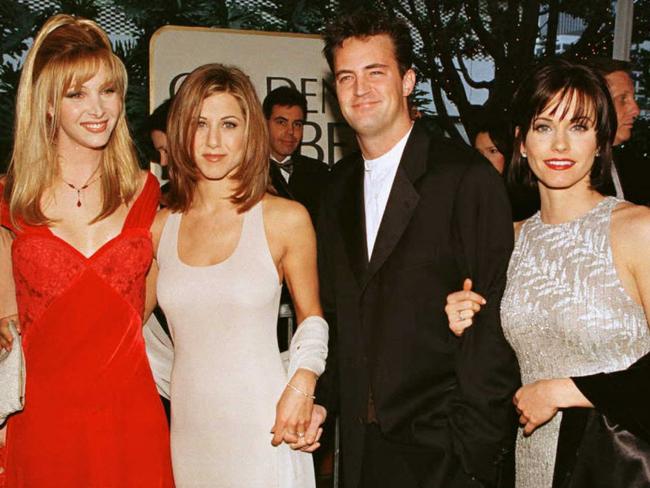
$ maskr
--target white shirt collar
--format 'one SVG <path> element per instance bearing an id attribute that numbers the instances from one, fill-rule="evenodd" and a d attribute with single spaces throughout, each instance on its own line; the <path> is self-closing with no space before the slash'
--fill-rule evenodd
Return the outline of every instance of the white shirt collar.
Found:
<path id="1" fill-rule="evenodd" d="M 364 205 L 368 256 L 371 256 L 390 193 L 406 143 L 412 130 L 412 125 L 408 132 L 388 151 L 378 158 L 371 160 L 364 160 Z"/>
<path id="2" fill-rule="evenodd" d="M 281 165 L 287 162 L 287 161 L 291 159 L 291 155 L 285 157 L 282 161 L 278 161 L 272 154 L 270 157 L 270 158 L 277 163 Z"/>
<path id="3" fill-rule="evenodd" d="M 387 152 L 375 159 L 364 159 L 364 167 L 365 171 L 370 173 L 370 181 L 384 178 L 392 172 L 395 172 L 401 158 L 404 149 L 413 127 L 413 124 L 411 126 L 405 135 Z"/>

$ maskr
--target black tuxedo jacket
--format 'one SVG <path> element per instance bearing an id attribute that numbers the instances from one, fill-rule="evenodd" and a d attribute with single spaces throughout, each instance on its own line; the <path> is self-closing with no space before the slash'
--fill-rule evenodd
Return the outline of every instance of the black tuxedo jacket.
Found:
<path id="1" fill-rule="evenodd" d="M 272 183 L 274 187 L 280 196 L 297 201 L 306 207 L 315 226 L 317 220 L 321 197 L 323 191 L 327 184 L 329 173 L 329 167 L 322 161 L 297 154 L 291 156 L 293 163 L 293 170 L 288 183 L 284 178 L 279 168 L 271 160 L 270 169 L 270 175 Z"/>
<path id="2" fill-rule="evenodd" d="M 625 200 L 640 205 L 650 205 L 650 160 L 647 158 L 640 159 L 633 149 L 626 145 L 614 146 L 612 151 L 613 159 L 613 163 L 616 168 L 623 192 Z M 602 194 L 616 196 L 616 190 L 612 178 L 608 178 L 603 187 L 601 192 Z"/>
<path id="3" fill-rule="evenodd" d="M 633 203 L 641 205 L 650 205 L 650 159 L 647 158 L 639 159 L 638 155 L 627 147 L 616 147 L 614 150 L 614 160 L 622 187 L 625 199 Z"/>
<path id="4" fill-rule="evenodd" d="M 553 488 L 622 488 L 650 486 L 650 467 L 648 463 L 650 456 L 650 391 L 647 386 L 650 375 L 650 354 L 646 354 L 626 370 L 572 378 L 576 385 L 596 408 L 573 408 L 564 411 L 559 434 Z"/>
<path id="5" fill-rule="evenodd" d="M 370 261 L 367 256 L 363 196 L 363 160 L 358 153 L 334 165 L 319 219 L 318 236 L 322 302 L 330 327 L 330 351 L 327 370 L 318 382 L 317 402 L 340 412 L 345 487 L 356 488 L 359 482 L 364 433 L 370 397 L 383 435 L 400 444 L 426 448 L 438 453 L 431 469 L 439 487 L 477 486 L 471 477 L 481 480 L 487 486 L 512 486 L 514 434 L 517 425 L 511 398 L 520 383 L 517 361 L 502 332 L 498 310 L 505 284 L 507 265 L 514 241 L 510 207 L 500 176 L 481 156 L 466 147 L 432 135 L 417 122 L 411 133 L 398 168 Z M 449 331 L 444 308 L 447 294 L 459 289 L 465 277 L 472 277 L 475 290 L 487 297 L 487 304 L 460 340 Z M 458 482 L 460 470 L 466 482 Z"/>

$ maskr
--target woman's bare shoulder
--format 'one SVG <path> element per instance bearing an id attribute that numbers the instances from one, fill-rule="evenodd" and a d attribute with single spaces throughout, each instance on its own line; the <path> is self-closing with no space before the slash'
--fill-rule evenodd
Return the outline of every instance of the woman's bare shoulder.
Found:
<path id="1" fill-rule="evenodd" d="M 519 221 L 513 222 L 514 238 L 516 242 L 520 234 L 522 228 L 527 219 Z"/>
<path id="2" fill-rule="evenodd" d="M 616 206 L 612 213 L 612 234 L 616 237 L 623 236 L 627 239 L 637 240 L 638 239 L 644 240 L 646 245 L 650 246 L 650 208 L 642 205 L 638 205 L 627 202 L 623 202 Z"/>
<path id="3" fill-rule="evenodd" d="M 139 192 L 141 192 L 144 188 L 151 173 L 147 170 L 141 169 L 138 174 L 137 179 L 138 177 L 138 184 Z"/>
<path id="4" fill-rule="evenodd" d="M 154 242 L 158 242 L 167 219 L 171 213 L 170 209 L 164 208 L 157 212 L 152 224 L 151 229 L 152 235 Z"/>
<path id="5" fill-rule="evenodd" d="M 302 227 L 307 225 L 311 226 L 311 219 L 305 207 L 298 202 L 270 194 L 266 194 L 263 199 L 264 211 L 264 219 L 283 228 L 293 228 Z"/>

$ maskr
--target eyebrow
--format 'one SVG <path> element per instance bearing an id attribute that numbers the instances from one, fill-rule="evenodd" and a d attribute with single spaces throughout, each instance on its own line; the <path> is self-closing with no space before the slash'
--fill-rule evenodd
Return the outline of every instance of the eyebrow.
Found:
<path id="1" fill-rule="evenodd" d="M 280 116 L 273 117 L 272 121 L 273 120 L 276 121 L 280 121 L 289 122 L 289 119 L 286 117 L 282 116 L 278 115 Z M 292 119 L 292 123 L 301 122 L 299 123 L 304 123 L 306 119 L 302 118 Z"/>
<path id="2" fill-rule="evenodd" d="M 364 68 L 362 69 L 367 70 L 378 68 L 387 68 L 388 66 L 387 64 L 379 63 L 375 63 L 364 67 Z"/>
<path id="3" fill-rule="evenodd" d="M 241 118 L 236 115 L 232 114 L 233 115 L 226 115 L 222 117 L 219 118 L 219 120 L 223 120 L 231 118 L 233 118 L 237 120 L 242 120 Z M 199 119 L 204 119 L 206 120 L 210 118 L 203 115 L 199 114 Z"/>
<path id="4" fill-rule="evenodd" d="M 591 117 L 584 115 L 580 116 L 578 116 L 574 117 L 569 120 L 570 122 L 587 121 L 593 124 L 595 124 L 595 122 Z M 556 119 L 542 116 L 537 116 L 533 121 L 533 123 L 539 121 L 553 122 Z"/>
<path id="5" fill-rule="evenodd" d="M 387 64 L 381 63 L 374 63 L 363 67 L 362 70 L 367 71 L 365 70 L 370 70 L 378 68 L 387 68 L 388 66 Z M 335 76 L 337 77 L 341 74 L 348 73 L 353 73 L 355 72 L 351 69 L 342 69 L 335 72 Z"/>
<path id="6" fill-rule="evenodd" d="M 579 115 L 581 116 L 576 116 L 571 119 L 571 121 L 576 121 L 585 120 L 591 122 L 593 122 L 593 118 L 587 115 Z"/>

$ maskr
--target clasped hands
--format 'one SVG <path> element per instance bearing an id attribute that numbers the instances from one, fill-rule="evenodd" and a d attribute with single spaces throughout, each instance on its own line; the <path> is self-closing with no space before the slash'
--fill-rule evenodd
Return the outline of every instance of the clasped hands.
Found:
<path id="1" fill-rule="evenodd" d="M 527 384 L 518 389 L 513 398 L 513 403 L 519 416 L 519 423 L 523 426 L 524 434 L 529 436 L 537 428 L 550 420 L 555 416 L 559 409 L 573 407 L 590 407 L 594 406 L 583 395 L 570 378 L 557 378 L 553 379 L 544 379 Z M 487 302 L 484 297 L 472 291 L 472 282 L 469 278 L 463 282 L 463 290 L 448 295 L 445 310 L 448 318 L 450 330 L 457 336 L 462 336 L 465 330 L 473 324 L 473 318 Z"/>
<path id="2" fill-rule="evenodd" d="M 292 449 L 307 452 L 313 452 L 320 447 L 319 441 L 323 430 L 321 426 L 325 420 L 327 413 L 325 408 L 314 403 L 312 396 L 315 389 L 317 377 L 313 372 L 305 369 L 298 369 L 289 382 L 289 386 L 285 388 L 276 406 L 276 416 L 275 423 L 271 430 L 273 437 L 271 442 L 275 447 L 285 441 Z"/>

